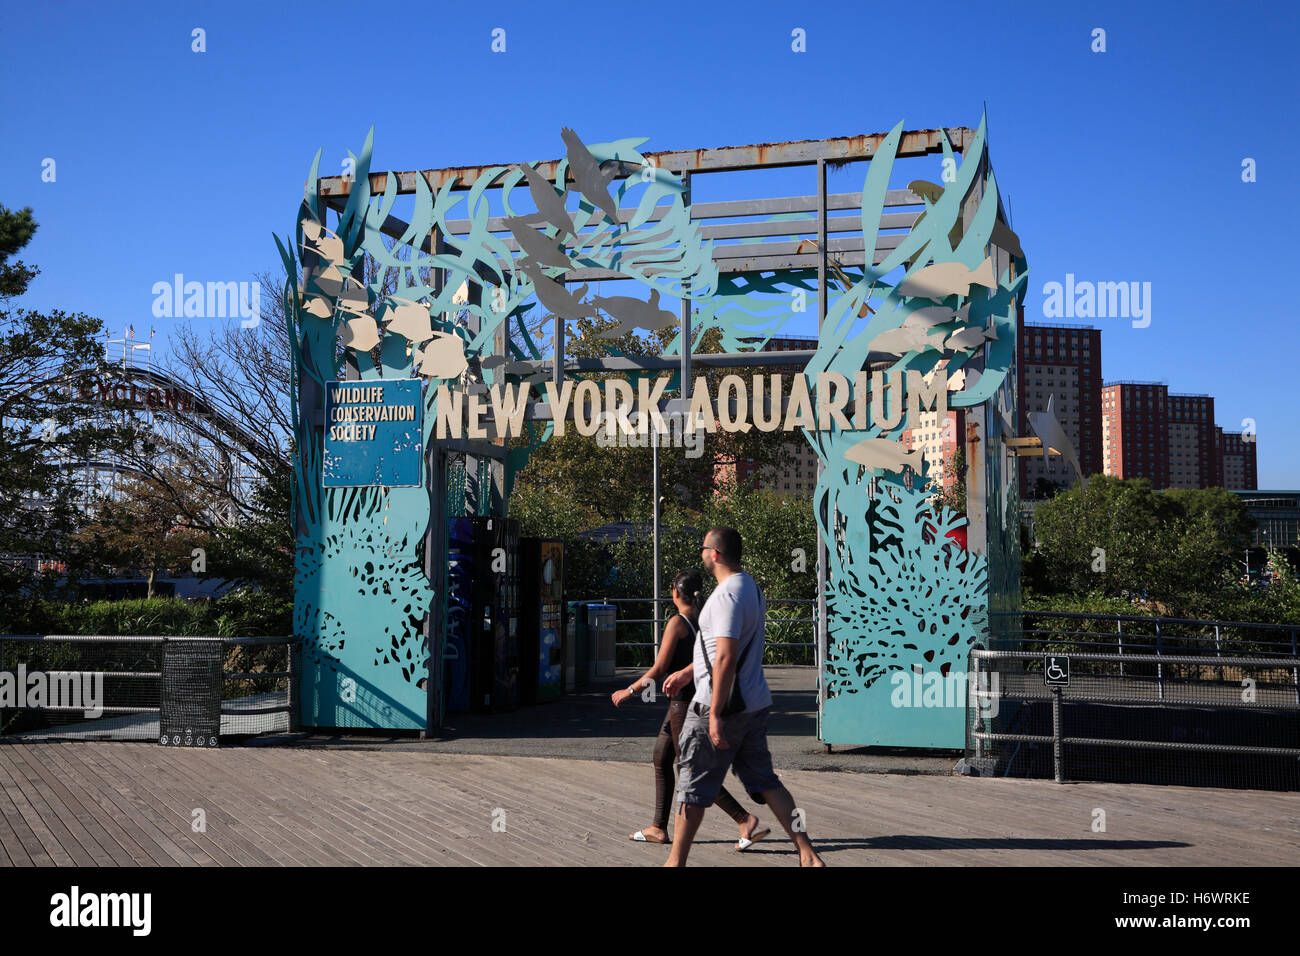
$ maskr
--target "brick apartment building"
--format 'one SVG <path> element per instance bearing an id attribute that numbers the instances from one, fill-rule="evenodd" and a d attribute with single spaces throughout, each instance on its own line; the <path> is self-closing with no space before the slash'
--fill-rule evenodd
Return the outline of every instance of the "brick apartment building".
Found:
<path id="1" fill-rule="evenodd" d="M 1217 469 L 1218 484 L 1227 489 L 1234 490 L 1258 490 L 1257 461 L 1256 457 L 1257 447 L 1256 436 L 1252 435 L 1247 436 L 1239 432 L 1225 432 L 1221 429 L 1216 428 L 1218 451 L 1216 463 Z"/>
<path id="2" fill-rule="evenodd" d="M 1074 446 L 1085 475 L 1095 474 L 1103 470 L 1103 447 L 1101 393 L 1101 331 L 1090 326 L 1022 324 L 1018 349 L 1021 435 L 1030 435 L 1027 413 L 1045 411 L 1050 397 L 1055 396 L 1054 412 Z M 1030 496 L 1042 478 L 1053 485 L 1069 487 L 1079 479 L 1072 466 L 1060 457 L 1050 456 L 1045 463 L 1040 455 L 1021 457 L 1019 479 L 1022 499 Z"/>
<path id="3" fill-rule="evenodd" d="M 1168 428 L 1169 438 L 1169 488 L 1206 488 L 1222 485 L 1218 465 L 1218 430 L 1214 422 L 1214 397 L 1202 394 L 1195 395 L 1171 393 L 1167 395 L 1169 414 Z"/>
<path id="4" fill-rule="evenodd" d="M 1170 487 L 1170 415 L 1168 389 L 1165 384 L 1152 382 L 1117 382 L 1103 386 L 1102 393 L 1103 468 L 1105 473 L 1122 479 L 1147 478 L 1155 489 Z"/>
<path id="5" fill-rule="evenodd" d="M 1225 432 L 1214 424 L 1214 398 L 1208 395 L 1170 394 L 1165 384 L 1146 382 L 1115 382 L 1102 387 L 1103 457 L 1104 473 L 1124 479 L 1147 478 L 1156 489 L 1221 487 L 1237 490 L 1257 490 L 1256 444 L 1252 436 Z"/>

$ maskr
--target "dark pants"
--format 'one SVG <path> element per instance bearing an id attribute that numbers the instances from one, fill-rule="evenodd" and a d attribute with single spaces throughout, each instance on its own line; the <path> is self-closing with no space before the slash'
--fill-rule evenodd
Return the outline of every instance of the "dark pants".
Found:
<path id="1" fill-rule="evenodd" d="M 675 765 L 679 755 L 679 739 L 690 702 L 686 700 L 670 700 L 669 708 L 657 738 L 653 758 L 656 781 L 656 805 L 654 825 L 666 829 L 672 806 L 675 792 Z M 725 812 L 737 823 L 743 822 L 749 815 L 723 787 L 719 792 L 714 804 Z"/>

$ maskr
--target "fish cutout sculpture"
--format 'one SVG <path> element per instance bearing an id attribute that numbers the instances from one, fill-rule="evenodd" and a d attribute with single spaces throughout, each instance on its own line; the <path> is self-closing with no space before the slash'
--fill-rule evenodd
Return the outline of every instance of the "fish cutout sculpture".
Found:
<path id="1" fill-rule="evenodd" d="M 302 244 L 305 251 L 314 253 L 336 266 L 346 263 L 343 242 L 341 238 L 314 220 L 310 219 L 304 219 L 301 224 L 306 241 Z"/>
<path id="2" fill-rule="evenodd" d="M 871 351 L 900 356 L 912 351 L 937 350 L 941 348 L 941 338 L 931 338 L 930 331 L 922 327 L 915 327 L 905 324 L 897 328 L 888 330 L 874 337 L 868 346 Z"/>
<path id="3" fill-rule="evenodd" d="M 567 256 L 557 245 L 554 240 L 539 232 L 527 224 L 522 217 L 510 217 L 504 220 L 523 252 L 540 265 L 553 267 L 568 268 L 571 264 Z"/>
<path id="4" fill-rule="evenodd" d="M 364 315 L 369 305 L 369 297 L 366 289 L 352 281 L 346 285 L 339 295 L 336 303 L 338 308 L 353 315 Z"/>
<path id="5" fill-rule="evenodd" d="M 570 293 L 565 286 L 545 276 L 538 265 L 527 258 L 520 262 L 521 268 L 532 282 L 538 300 L 545 309 L 561 318 L 572 319 L 595 316 L 595 310 L 591 305 L 581 301 L 587 290 L 586 284 L 579 287 L 576 293 Z"/>
<path id="6" fill-rule="evenodd" d="M 933 204 L 939 200 L 944 193 L 944 187 L 928 181 L 922 180 L 916 180 L 908 183 L 907 187 L 912 193 Z"/>
<path id="7" fill-rule="evenodd" d="M 343 346 L 361 352 L 369 352 L 379 344 L 380 338 L 377 324 L 374 319 L 368 316 L 360 316 L 348 320 L 342 327 L 340 339 Z"/>
<path id="8" fill-rule="evenodd" d="M 340 295 L 347 280 L 343 273 L 336 267 L 332 265 L 311 275 L 311 282 L 321 294 L 334 298 Z"/>
<path id="9" fill-rule="evenodd" d="M 1050 395 L 1044 412 L 1027 412 L 1026 417 L 1034 433 L 1042 441 L 1042 455 L 1045 462 L 1049 456 L 1049 449 L 1055 449 L 1063 459 L 1070 463 L 1079 477 L 1083 488 L 1086 489 L 1086 479 L 1080 466 L 1077 454 L 1069 438 L 1054 412 L 1054 401 L 1055 397 L 1054 393 Z"/>
<path id="10" fill-rule="evenodd" d="M 595 206 L 603 211 L 612 224 L 618 225 L 619 221 L 618 207 L 608 192 L 608 185 L 613 176 L 613 172 L 607 173 L 602 171 L 599 164 L 572 128 L 564 127 L 561 131 L 561 136 L 566 145 L 569 168 L 582 195 Z"/>
<path id="11" fill-rule="evenodd" d="M 900 442 L 889 439 L 877 438 L 869 438 L 855 444 L 845 452 L 845 459 L 864 466 L 870 470 L 900 472 L 905 467 L 911 467 L 916 474 L 921 474 L 924 466 L 924 456 L 920 449 L 910 451 Z"/>
<path id="12" fill-rule="evenodd" d="M 977 327 L 960 329 L 954 332 L 945 339 L 943 345 L 944 349 L 954 351 L 966 351 L 983 345 L 986 340 L 985 329 Z"/>
<path id="13" fill-rule="evenodd" d="M 604 333 L 600 337 L 606 339 L 620 338 L 637 328 L 658 331 L 675 326 L 679 320 L 672 312 L 659 308 L 660 294 L 659 289 L 651 289 L 649 302 L 633 297 L 594 297 L 591 301 L 594 306 L 618 319 L 620 324 L 615 328 Z"/>
<path id="14" fill-rule="evenodd" d="M 426 306 L 405 300 L 399 300 L 399 304 L 388 311 L 387 331 L 404 337 L 413 343 L 418 344 L 432 338 L 434 334 L 431 323 L 430 315 Z"/>
<path id="15" fill-rule="evenodd" d="M 328 319 L 332 318 L 334 310 L 328 298 L 320 296 L 313 296 L 304 299 L 304 310 L 309 314 L 317 318 L 324 319 Z"/>
<path id="16" fill-rule="evenodd" d="M 959 310 L 954 310 L 945 306 L 929 306 L 914 310 L 907 317 L 904 324 L 918 326 L 931 327 L 953 321 L 967 322 L 971 303 L 966 303 Z"/>
<path id="17" fill-rule="evenodd" d="M 970 285 L 980 285 L 993 290 L 998 286 L 993 273 L 992 257 L 986 257 L 983 263 L 973 271 L 960 262 L 943 262 L 925 266 L 899 283 L 896 290 L 899 295 L 928 298 L 937 301 L 952 295 L 968 295 Z"/>
<path id="18" fill-rule="evenodd" d="M 537 213 L 523 217 L 528 223 L 547 222 L 556 227 L 562 235 L 574 233 L 572 220 L 565 206 L 564 194 L 557 192 L 553 185 L 532 167 L 526 164 L 519 167 L 527 182 L 534 202 L 538 209 Z"/>
<path id="19" fill-rule="evenodd" d="M 434 332 L 431 338 L 417 350 L 416 356 L 418 373 L 424 377 L 445 379 L 456 378 L 465 372 L 468 366 L 462 338 L 454 333 Z"/>

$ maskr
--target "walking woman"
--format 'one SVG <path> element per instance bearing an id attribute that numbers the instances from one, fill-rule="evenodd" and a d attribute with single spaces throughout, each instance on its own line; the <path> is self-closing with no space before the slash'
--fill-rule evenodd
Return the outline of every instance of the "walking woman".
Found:
<path id="1" fill-rule="evenodd" d="M 616 707 L 673 672 L 682 670 L 692 663 L 698 617 L 703 603 L 701 574 L 696 571 L 685 571 L 674 579 L 672 598 L 679 613 L 667 623 L 655 663 L 631 687 L 613 692 L 611 699 Z M 655 744 L 653 759 L 656 783 L 656 806 L 653 824 L 631 835 L 630 840 L 664 844 L 671 842 L 666 829 L 675 790 L 675 765 L 679 756 L 678 745 L 685 716 L 695 690 L 692 682 L 670 696 L 669 706 Z M 735 849 L 743 851 L 770 834 L 770 829 L 760 828 L 760 818 L 744 810 L 724 787 L 714 802 L 737 823 L 741 835 Z"/>

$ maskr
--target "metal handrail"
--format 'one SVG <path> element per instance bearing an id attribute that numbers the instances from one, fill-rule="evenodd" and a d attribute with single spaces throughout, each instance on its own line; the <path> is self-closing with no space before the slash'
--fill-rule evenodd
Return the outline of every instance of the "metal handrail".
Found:
<path id="1" fill-rule="evenodd" d="M 1048 735 L 991 732 L 981 718 L 968 714 L 967 727 L 968 740 L 974 741 L 976 758 L 983 758 L 985 744 L 1001 742 L 1030 742 L 1051 744 L 1053 751 L 1054 780 L 1064 783 L 1064 747 L 1069 746 L 1111 747 L 1115 748 L 1233 754 L 1245 756 L 1300 756 L 1300 748 L 1099 738 L 1068 735 L 1063 730 L 1062 699 L 1075 703 L 1171 703 L 1165 692 L 1166 679 L 1180 686 L 1193 682 L 1182 678 L 1164 678 L 1164 664 L 1184 664 L 1213 669 L 1228 666 L 1255 670 L 1291 670 L 1294 676 L 1300 664 L 1300 657 L 1239 656 L 1168 654 L 1160 653 L 1158 644 L 1156 654 L 1110 653 L 1071 651 L 1066 656 L 1073 660 L 1124 663 L 1156 663 L 1158 696 L 1110 695 L 1080 688 L 1068 691 L 1060 686 L 1020 689 L 1015 692 L 983 691 L 973 695 L 972 706 L 983 706 L 982 700 L 991 697 L 1025 702 L 1050 700 L 1052 707 L 1052 733 Z M 1042 652 L 987 649 L 976 646 L 969 651 L 972 674 L 982 673 L 980 661 L 1042 661 Z M 1276 710 L 1284 706 L 1280 701 L 1242 700 L 1241 703 L 1220 701 L 1218 707 L 1233 710 Z M 1288 711 L 1300 707 L 1300 684 L 1296 684 L 1295 705 L 1284 707 Z M 1079 677 L 1106 680 L 1115 676 L 1087 674 Z M 1174 700 L 1183 704 L 1195 702 Z"/>
<path id="2" fill-rule="evenodd" d="M 1214 625 L 1263 629 L 1282 629 L 1289 630 L 1300 627 L 1300 622 L 1287 624 L 1272 624 L 1257 622 L 1220 621 L 1152 616 L 1146 615 L 1132 615 L 1105 613 L 1068 612 L 1023 609 L 1019 611 L 990 611 L 990 617 L 1022 617 L 1028 615 L 1079 619 L 1132 621 L 1139 622 L 1160 622 L 1164 624 L 1181 624 Z"/>
<path id="3" fill-rule="evenodd" d="M 294 636 L 274 637 L 239 637 L 184 635 L 168 635 L 0 634 L 0 670 L 4 669 L 4 647 L 16 644 L 141 644 L 164 645 L 168 643 L 195 641 L 220 641 L 224 648 L 235 646 L 284 646 L 289 648 L 289 671 L 222 671 L 222 681 L 245 681 L 266 679 L 287 681 L 287 698 L 285 703 L 237 711 L 234 715 L 241 717 L 286 712 L 293 727 L 296 704 L 295 673 L 293 669 L 293 648 L 298 641 Z M 49 675 L 102 675 L 106 679 L 127 679 L 160 680 L 163 675 L 161 668 L 156 671 L 126 671 L 71 669 L 48 670 Z M 101 715 L 155 714 L 161 712 L 161 707 L 107 705 L 99 708 Z M 43 706 L 28 709 L 52 712 L 82 712 L 84 707 Z M 223 698 L 221 704 L 237 701 L 243 698 Z"/>

